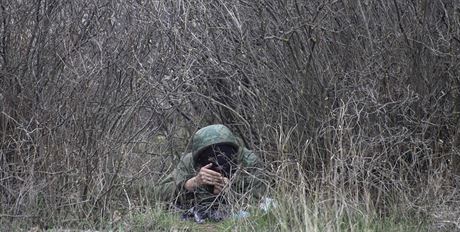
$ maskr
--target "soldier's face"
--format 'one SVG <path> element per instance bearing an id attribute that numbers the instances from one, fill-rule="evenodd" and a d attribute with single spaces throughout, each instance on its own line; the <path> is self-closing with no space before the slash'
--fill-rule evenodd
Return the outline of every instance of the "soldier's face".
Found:
<path id="1" fill-rule="evenodd" d="M 208 148 L 201 152 L 197 161 L 198 163 L 198 167 L 204 166 L 210 163 L 212 163 L 211 169 L 215 171 L 220 173 L 226 177 L 230 176 L 236 166 L 235 164 L 236 158 L 237 149 L 230 145 L 223 144 L 219 145 L 214 145 Z"/>

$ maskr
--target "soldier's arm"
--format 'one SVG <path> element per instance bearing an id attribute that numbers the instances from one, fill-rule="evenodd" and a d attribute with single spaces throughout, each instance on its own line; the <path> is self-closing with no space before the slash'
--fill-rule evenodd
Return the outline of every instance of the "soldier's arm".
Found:
<path id="1" fill-rule="evenodd" d="M 193 178 L 195 174 L 195 172 L 193 168 L 193 164 L 191 154 L 189 153 L 182 157 L 174 171 L 175 193 L 175 194 L 179 199 L 182 198 L 189 198 L 191 193 L 192 188 L 190 190 L 186 188 L 186 182 Z"/>

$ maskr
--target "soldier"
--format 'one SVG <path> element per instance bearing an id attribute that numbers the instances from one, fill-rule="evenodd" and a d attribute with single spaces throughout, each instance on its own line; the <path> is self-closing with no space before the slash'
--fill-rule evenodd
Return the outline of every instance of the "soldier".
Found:
<path id="1" fill-rule="evenodd" d="M 202 209 L 211 209 L 221 204 L 226 204 L 226 200 L 222 197 L 225 189 L 233 193 L 244 195 L 249 195 L 257 198 L 261 198 L 266 188 L 263 179 L 264 170 L 260 159 L 251 151 L 244 147 L 241 141 L 224 125 L 217 124 L 208 126 L 201 129 L 196 132 L 192 139 L 191 152 L 183 156 L 176 167 L 171 174 L 170 174 L 160 182 L 159 198 L 165 201 L 169 201 L 182 208 L 191 208 L 193 212 L 200 211 L 202 219 L 204 218 L 211 217 L 212 212 L 208 211 L 204 213 Z M 193 215 L 198 223 L 197 215 Z"/>

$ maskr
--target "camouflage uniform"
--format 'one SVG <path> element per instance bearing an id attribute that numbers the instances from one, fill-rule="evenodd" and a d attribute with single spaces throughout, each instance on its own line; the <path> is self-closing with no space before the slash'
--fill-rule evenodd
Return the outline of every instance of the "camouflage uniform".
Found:
<path id="1" fill-rule="evenodd" d="M 264 180 L 264 172 L 262 164 L 259 158 L 251 151 L 245 148 L 237 137 L 236 138 L 226 126 L 217 124 L 205 127 L 197 131 L 192 139 L 191 152 L 182 157 L 177 166 L 169 175 L 160 182 L 158 195 L 161 200 L 177 203 L 179 205 L 188 206 L 216 200 L 216 196 L 209 192 L 203 186 L 193 191 L 188 191 L 184 186 L 186 181 L 195 176 L 199 170 L 195 170 L 195 162 L 198 154 L 209 146 L 217 144 L 229 144 L 238 147 L 237 158 L 238 169 L 234 176 L 230 179 L 231 187 L 231 192 L 242 195 L 247 193 L 258 198 L 264 194 L 266 187 Z"/>

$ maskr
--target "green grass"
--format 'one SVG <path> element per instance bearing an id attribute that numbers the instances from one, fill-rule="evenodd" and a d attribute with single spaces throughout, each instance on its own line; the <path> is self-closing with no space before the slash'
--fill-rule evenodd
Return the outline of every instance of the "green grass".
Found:
<path id="1" fill-rule="evenodd" d="M 427 220 L 415 218 L 408 215 L 404 216 L 400 215 L 396 212 L 392 215 L 384 217 L 379 217 L 371 213 L 366 214 L 358 210 L 348 210 L 329 208 L 317 208 L 318 204 L 301 205 L 294 202 L 285 203 L 285 205 L 281 204 L 278 208 L 274 209 L 267 214 L 255 209 L 250 210 L 251 216 L 244 219 L 229 219 L 219 222 L 207 222 L 204 224 L 198 224 L 192 221 L 186 221 L 180 220 L 180 214 L 166 211 L 159 207 L 133 211 L 124 215 L 121 215 L 121 219 L 115 222 L 108 222 L 100 224 L 99 231 L 182 231 L 199 232 L 226 231 L 230 232 L 235 231 L 314 231 L 322 232 L 331 231 L 364 231 L 368 232 L 373 231 L 391 232 L 402 231 L 409 232 L 428 231 L 429 224 Z M 70 228 L 63 226 L 48 230 L 51 231 L 59 231 L 59 228 L 65 229 L 75 229 L 92 228 L 82 221 L 80 226 L 73 226 Z M 29 231 L 33 226 L 24 227 L 24 225 L 18 224 L 7 228 L 10 231 Z M 4 220 L 0 220 L 3 225 Z"/>
<path id="2" fill-rule="evenodd" d="M 180 214 L 178 213 L 169 212 L 160 208 L 153 208 L 142 212 L 133 213 L 132 216 L 128 216 L 116 224 L 110 228 L 118 231 L 186 231 L 199 231 L 203 232 L 210 231 L 221 231 L 221 227 L 225 225 L 224 223 L 207 222 L 203 224 L 198 224 L 192 221 L 185 221 L 180 219 Z"/>
<path id="3" fill-rule="evenodd" d="M 202 232 L 213 231 L 316 231 L 320 232 L 325 231 L 390 231 L 427 231 L 427 224 L 420 221 L 414 218 L 392 216 L 381 218 L 374 216 L 350 213 L 343 214 L 337 217 L 335 213 L 332 209 L 318 213 L 318 208 L 303 215 L 293 215 L 294 209 L 282 212 L 282 206 L 268 213 L 264 213 L 252 209 L 250 217 L 243 219 L 229 219 L 219 222 L 207 222 L 204 224 L 198 224 L 192 221 L 182 221 L 179 214 L 165 211 L 159 208 L 153 208 L 145 211 L 132 214 L 132 216 L 126 217 L 120 222 L 108 229 L 119 231 L 198 231 Z"/>

